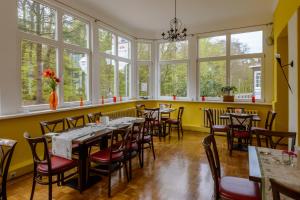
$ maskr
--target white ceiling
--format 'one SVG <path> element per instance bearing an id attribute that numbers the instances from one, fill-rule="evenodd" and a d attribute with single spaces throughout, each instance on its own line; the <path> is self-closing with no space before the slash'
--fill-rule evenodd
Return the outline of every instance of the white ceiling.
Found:
<path id="1" fill-rule="evenodd" d="M 271 22 L 272 20 L 273 13 L 277 0 L 177 0 L 177 15 L 188 29 L 188 33 L 195 33 L 245 26 L 254 25 Z M 169 28 L 169 20 L 174 17 L 174 0 L 73 0 L 96 13 L 103 17 L 103 20 L 108 19 L 124 27 L 138 37 L 144 37 L 159 38 L 162 31 L 164 31 Z"/>

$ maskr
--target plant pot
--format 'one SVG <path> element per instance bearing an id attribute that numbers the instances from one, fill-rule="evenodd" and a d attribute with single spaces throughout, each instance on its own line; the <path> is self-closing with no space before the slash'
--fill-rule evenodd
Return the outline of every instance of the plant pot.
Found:
<path id="1" fill-rule="evenodd" d="M 50 95 L 49 98 L 49 106 L 51 110 L 56 110 L 57 108 L 58 102 L 58 98 L 57 94 L 55 90 L 53 90 Z"/>
<path id="2" fill-rule="evenodd" d="M 223 98 L 223 102 L 234 102 L 234 96 L 226 95 L 224 95 Z"/>

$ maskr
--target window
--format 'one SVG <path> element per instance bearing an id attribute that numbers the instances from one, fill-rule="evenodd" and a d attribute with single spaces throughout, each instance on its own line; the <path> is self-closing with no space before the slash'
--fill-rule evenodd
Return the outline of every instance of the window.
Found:
<path id="1" fill-rule="evenodd" d="M 175 95 L 179 97 L 187 97 L 187 90 L 188 68 L 188 41 L 179 41 L 181 42 L 165 43 L 161 43 L 159 46 L 159 54 L 160 62 L 159 60 L 160 72 L 160 96 L 170 96 Z"/>
<path id="2" fill-rule="evenodd" d="M 150 96 L 150 75 L 152 63 L 151 54 L 151 43 L 141 41 L 137 43 L 137 57 L 138 77 L 138 95 L 141 97 L 146 97 Z"/>
<path id="3" fill-rule="evenodd" d="M 200 96 L 204 96 L 216 98 L 222 96 L 221 88 L 227 85 L 235 86 L 237 90 L 235 93 L 235 98 L 241 100 L 250 100 L 254 94 L 257 100 L 262 98 L 261 89 L 261 71 L 264 57 L 263 50 L 263 31 L 253 31 L 255 32 L 233 33 L 229 33 L 225 35 L 199 38 L 198 43 L 198 55 L 199 77 L 199 84 Z"/>
<path id="4" fill-rule="evenodd" d="M 42 76 L 44 70 L 50 68 L 56 71 L 57 76 L 62 79 L 62 83 L 59 84 L 57 88 L 61 107 L 66 102 L 80 101 L 80 99 L 89 100 L 89 52 L 89 27 L 88 23 L 81 19 L 70 14 L 65 14 L 63 10 L 58 11 L 50 6 L 31 0 L 18 0 L 18 27 L 20 32 L 21 58 L 21 77 L 22 105 L 27 106 L 47 104 L 50 92 L 50 89 L 46 81 Z M 57 19 L 61 19 L 62 29 L 58 25 Z M 48 106 L 41 106 L 41 108 L 48 108 Z M 62 35 L 61 39 L 56 35 Z M 62 54 L 57 52 L 63 52 Z M 61 18 L 57 16 L 62 16 Z"/>
<path id="5" fill-rule="evenodd" d="M 98 36 L 100 59 L 100 72 L 99 77 L 100 83 L 100 96 L 106 98 L 110 98 L 114 96 L 121 96 L 126 98 L 130 96 L 130 82 L 131 60 L 131 42 L 127 39 L 105 29 L 99 28 L 98 31 Z"/>

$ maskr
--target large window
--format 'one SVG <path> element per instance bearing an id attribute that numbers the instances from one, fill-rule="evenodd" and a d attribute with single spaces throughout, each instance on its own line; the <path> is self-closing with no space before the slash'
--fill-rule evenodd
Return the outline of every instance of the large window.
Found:
<path id="1" fill-rule="evenodd" d="M 21 77 L 22 105 L 26 106 L 46 104 L 51 90 L 42 76 L 44 70 L 50 68 L 54 70 L 56 74 L 63 81 L 58 85 L 59 100 L 62 100 L 58 103 L 61 105 L 65 102 L 70 102 L 79 101 L 82 97 L 85 101 L 89 99 L 89 81 L 89 43 L 89 24 L 82 19 L 55 9 L 48 5 L 32 0 L 18 0 L 18 25 L 20 32 L 21 58 Z M 58 26 L 60 20 L 63 26 Z"/>
<path id="2" fill-rule="evenodd" d="M 98 28 L 98 38 L 100 58 L 100 68 L 99 72 L 100 88 L 100 96 L 106 98 L 110 98 L 114 96 L 129 97 L 130 95 L 130 77 L 131 65 L 131 42 L 127 39 L 103 28 Z"/>
<path id="3" fill-rule="evenodd" d="M 255 31 L 251 32 L 237 33 L 232 34 L 230 33 L 223 35 L 208 37 L 200 37 L 198 41 L 198 55 L 199 77 L 199 84 L 200 96 L 204 96 L 216 98 L 222 96 L 221 88 L 228 85 L 236 87 L 235 96 L 236 99 L 245 100 L 249 100 L 254 95 L 258 99 L 262 98 L 261 82 L 262 80 L 261 73 L 263 60 L 264 56 L 263 51 L 263 31 Z"/>
<path id="4" fill-rule="evenodd" d="M 137 57 L 138 77 L 138 95 L 141 97 L 146 97 L 150 96 L 150 75 L 152 66 L 151 51 L 151 43 L 145 42 L 138 42 L 137 45 Z"/>
<path id="5" fill-rule="evenodd" d="M 187 90 L 188 68 L 188 41 L 179 41 L 181 42 L 163 43 L 159 44 L 159 56 L 160 78 L 160 96 L 170 96 L 175 95 L 179 97 L 187 97 Z"/>

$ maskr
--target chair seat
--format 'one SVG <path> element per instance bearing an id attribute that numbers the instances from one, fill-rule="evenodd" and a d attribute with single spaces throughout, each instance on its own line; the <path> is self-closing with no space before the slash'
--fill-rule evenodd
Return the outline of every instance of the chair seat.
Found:
<path id="1" fill-rule="evenodd" d="M 243 138 L 248 138 L 250 135 L 251 134 L 247 131 L 234 131 L 233 134 L 234 137 Z"/>
<path id="2" fill-rule="evenodd" d="M 155 126 L 160 126 L 161 124 L 161 122 L 157 120 L 156 120 L 152 122 L 152 125 Z"/>
<path id="3" fill-rule="evenodd" d="M 128 143 L 126 146 L 129 151 L 137 151 L 138 150 L 138 146 L 137 142 L 130 142 L 132 143 Z"/>
<path id="4" fill-rule="evenodd" d="M 151 135 L 145 135 L 143 139 L 141 138 L 142 139 L 138 141 L 141 143 L 147 143 L 151 142 Z"/>
<path id="5" fill-rule="evenodd" d="M 52 173 L 60 173 L 66 171 L 75 167 L 76 165 L 76 161 L 67 159 L 61 157 L 55 156 L 51 156 L 51 167 Z M 49 172 L 47 164 L 38 164 L 37 168 L 38 172 L 46 174 Z"/>
<path id="6" fill-rule="evenodd" d="M 220 179 L 219 189 L 220 195 L 220 196 L 227 199 L 236 200 L 260 200 L 260 193 L 259 186 L 258 184 L 247 179 L 237 177 L 225 176 Z"/>
<path id="7" fill-rule="evenodd" d="M 228 130 L 228 126 L 224 125 L 213 125 L 212 128 L 215 132 L 227 132 Z"/>
<path id="8" fill-rule="evenodd" d="M 267 131 L 267 129 L 260 127 L 251 127 L 251 131 L 259 130 L 263 131 Z"/>
<path id="9" fill-rule="evenodd" d="M 103 163 L 110 162 L 110 148 L 108 148 L 94 153 L 90 156 L 90 160 L 94 162 Z M 112 155 L 112 161 L 117 161 L 122 160 L 124 155 L 122 151 L 114 153 Z"/>
<path id="10" fill-rule="evenodd" d="M 176 119 L 170 119 L 166 121 L 166 123 L 171 124 L 178 124 L 180 122 Z"/>

